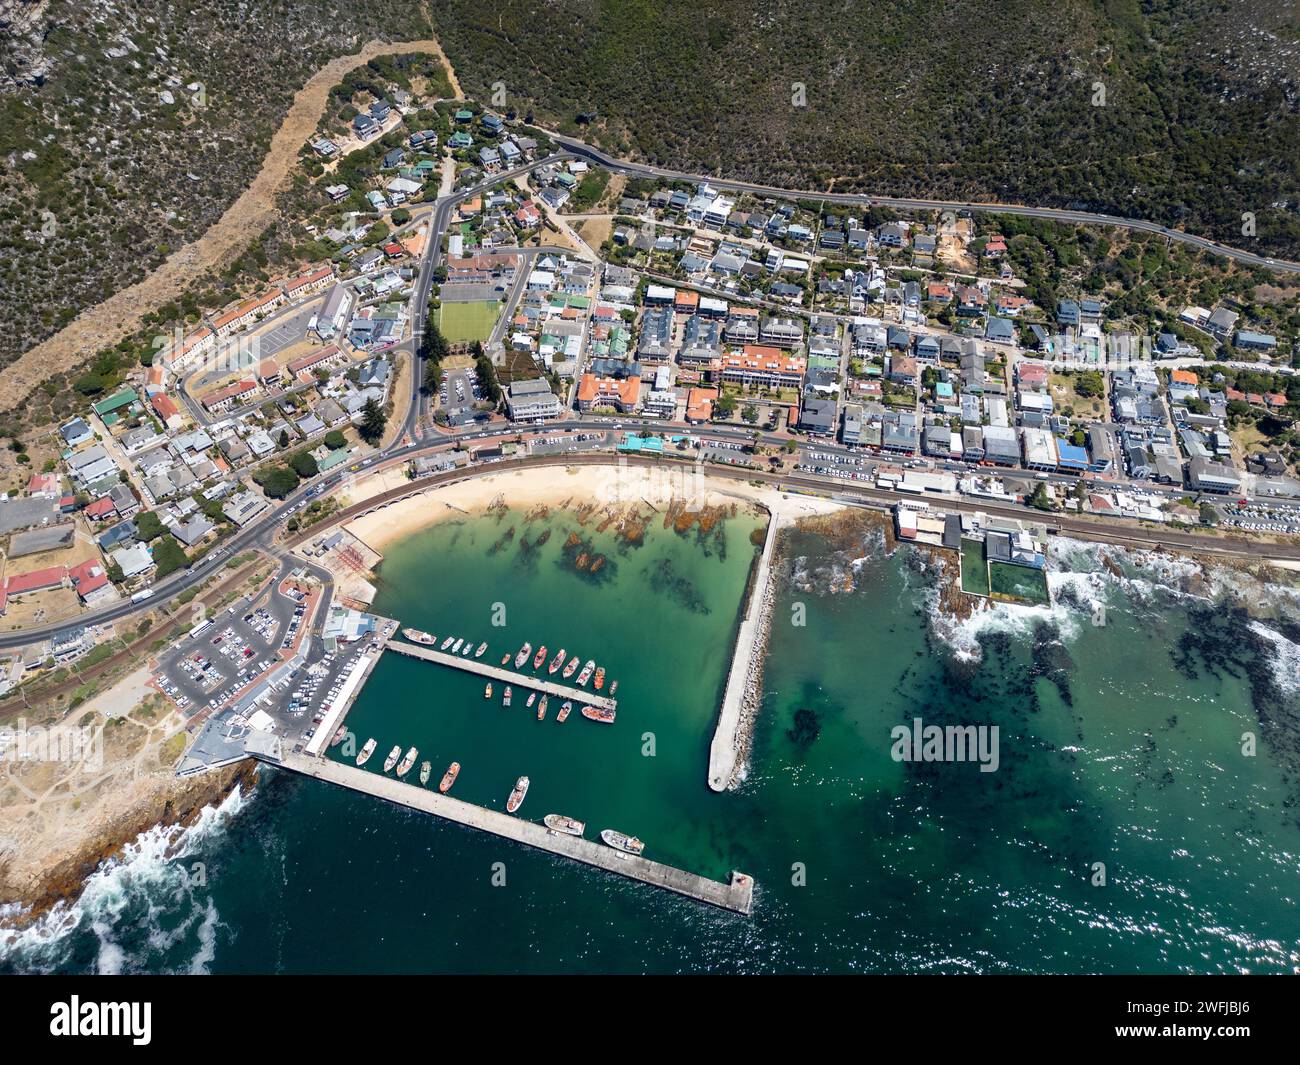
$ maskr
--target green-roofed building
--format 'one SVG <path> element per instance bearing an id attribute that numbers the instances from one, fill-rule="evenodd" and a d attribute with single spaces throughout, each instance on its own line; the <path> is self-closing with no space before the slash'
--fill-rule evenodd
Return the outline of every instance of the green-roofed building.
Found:
<path id="1" fill-rule="evenodd" d="M 471 122 L 473 119 L 473 112 L 467 109 L 460 109 L 455 114 L 455 121 L 463 123 Z"/>
<path id="2" fill-rule="evenodd" d="M 93 404 L 93 409 L 101 418 L 120 411 L 138 401 L 138 395 L 134 389 L 128 387 L 105 399 Z"/>

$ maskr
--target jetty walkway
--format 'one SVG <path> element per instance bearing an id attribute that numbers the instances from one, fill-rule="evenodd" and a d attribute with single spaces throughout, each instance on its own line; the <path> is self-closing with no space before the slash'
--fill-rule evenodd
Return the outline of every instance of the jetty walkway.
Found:
<path id="1" fill-rule="evenodd" d="M 283 751 L 278 744 L 263 744 L 248 752 L 264 762 L 324 781 L 540 849 L 740 914 L 749 916 L 752 906 L 753 878 L 734 871 L 728 884 L 713 880 L 638 856 L 629 855 L 583 837 L 552 832 L 541 824 L 458 800 L 430 789 L 326 758 Z"/>
<path id="2" fill-rule="evenodd" d="M 491 664 L 483 660 L 444 653 L 424 645 L 390 640 L 386 645 L 389 650 L 452 668 L 463 670 L 527 690 L 534 690 L 579 704 L 605 709 L 614 710 L 617 704 L 615 699 L 581 688 L 555 683 L 545 674 L 527 674 Z"/>

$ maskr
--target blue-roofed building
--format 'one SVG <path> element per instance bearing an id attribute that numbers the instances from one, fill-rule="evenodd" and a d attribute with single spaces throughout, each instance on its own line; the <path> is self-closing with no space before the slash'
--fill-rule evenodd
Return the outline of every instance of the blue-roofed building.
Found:
<path id="1" fill-rule="evenodd" d="M 1088 470 L 1090 466 L 1089 456 L 1086 448 L 1073 444 L 1061 436 L 1056 436 L 1057 454 L 1057 468 L 1063 472 L 1081 473 Z"/>

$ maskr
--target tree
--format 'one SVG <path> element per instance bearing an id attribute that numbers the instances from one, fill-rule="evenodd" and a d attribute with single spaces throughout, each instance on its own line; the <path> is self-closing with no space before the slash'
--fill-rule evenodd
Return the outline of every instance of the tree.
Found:
<path id="1" fill-rule="evenodd" d="M 288 462 L 292 468 L 301 478 L 308 479 L 315 476 L 319 473 L 319 467 L 315 458 L 306 449 L 295 453 L 289 457 Z"/>
<path id="2" fill-rule="evenodd" d="M 346 446 L 346 439 L 343 433 L 337 430 L 331 430 L 324 438 L 324 445 L 332 450 L 337 450 Z"/>
<path id="3" fill-rule="evenodd" d="M 289 443 L 289 437 L 287 429 L 282 429 L 278 438 L 278 446 L 282 449 L 288 447 Z"/>
<path id="4" fill-rule="evenodd" d="M 360 427 L 360 432 L 364 440 L 372 444 L 376 443 L 382 436 L 387 422 L 387 415 L 375 399 L 372 397 L 367 400 L 363 410 L 363 417 Z"/>
<path id="5" fill-rule="evenodd" d="M 754 424 L 758 421 L 758 411 L 755 405 L 751 404 L 745 406 L 742 412 L 742 419 L 747 422 Z"/>
<path id="6" fill-rule="evenodd" d="M 170 534 L 165 534 L 157 539 L 152 549 L 152 555 L 156 568 L 156 577 L 161 578 L 179 569 L 189 566 L 189 559 L 182 547 Z"/>
<path id="7" fill-rule="evenodd" d="M 150 542 L 162 535 L 166 530 L 162 523 L 155 513 L 151 511 L 143 511 L 137 515 L 135 520 L 136 530 L 136 538 L 143 542 Z"/>
<path id="8" fill-rule="evenodd" d="M 254 480 L 258 483 L 269 498 L 278 499 L 284 498 L 298 487 L 300 480 L 297 473 L 287 465 L 280 464 L 273 467 L 264 468 L 254 473 Z"/>

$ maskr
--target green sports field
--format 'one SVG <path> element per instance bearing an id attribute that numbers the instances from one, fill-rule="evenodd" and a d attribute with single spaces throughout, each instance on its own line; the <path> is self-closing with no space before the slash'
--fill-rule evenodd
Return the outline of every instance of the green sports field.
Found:
<path id="1" fill-rule="evenodd" d="M 501 306 L 498 301 L 474 301 L 470 302 L 451 302 L 442 304 L 438 311 L 438 328 L 448 342 L 481 341 L 487 340 L 496 321 Z"/>

